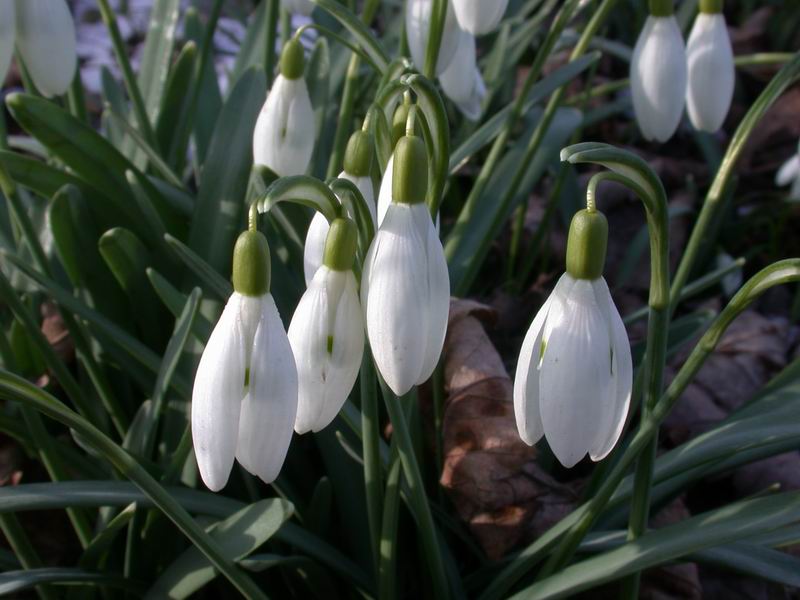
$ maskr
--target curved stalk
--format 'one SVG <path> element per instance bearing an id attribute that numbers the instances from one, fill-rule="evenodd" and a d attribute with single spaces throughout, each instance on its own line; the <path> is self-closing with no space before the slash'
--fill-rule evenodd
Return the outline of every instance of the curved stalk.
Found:
<path id="1" fill-rule="evenodd" d="M 294 36 L 297 40 L 305 30 L 314 29 L 331 38 L 350 49 L 354 54 L 358 56 L 371 66 L 377 73 L 382 73 L 382 70 L 369 54 L 342 36 L 319 24 L 315 23 L 310 23 L 302 26 L 295 32 Z"/>

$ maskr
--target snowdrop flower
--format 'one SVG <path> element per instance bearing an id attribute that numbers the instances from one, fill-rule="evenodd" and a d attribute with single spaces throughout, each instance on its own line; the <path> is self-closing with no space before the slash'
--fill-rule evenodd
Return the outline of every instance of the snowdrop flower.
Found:
<path id="1" fill-rule="evenodd" d="M 210 490 L 219 491 L 227 482 L 235 457 L 245 469 L 268 483 L 277 477 L 287 454 L 297 409 L 298 385 L 296 366 L 288 339 L 269 288 L 270 257 L 266 239 L 257 231 L 247 231 L 240 236 L 234 249 L 233 274 L 234 291 L 208 341 L 197 369 L 192 396 L 192 437 L 197 461 L 202 479 Z"/>
<path id="2" fill-rule="evenodd" d="M 393 200 L 368 251 L 363 270 L 361 296 L 368 337 L 376 366 L 389 387 L 398 395 L 406 394 L 415 384 L 421 384 L 429 378 L 439 360 L 447 327 L 450 288 L 448 271 L 442 247 L 424 200 L 427 192 L 427 153 L 422 139 L 413 135 L 403 137 L 396 146 L 393 167 Z"/>
<path id="3" fill-rule="evenodd" d="M 16 0 L 16 42 L 21 57 L 30 74 L 37 89 L 47 98 L 63 94 L 67 91 L 75 75 L 77 60 L 75 25 L 65 0 Z M 5 20 L 9 14 L 13 15 L 13 10 L 6 8 L 2 19 Z M 11 0 L 3 0 L 3 3 L 12 4 Z"/>
<path id="4" fill-rule="evenodd" d="M 567 254 L 567 270 L 533 320 L 522 345 L 515 377 L 513 394 L 516 420 L 520 437 L 531 446 L 544 435 L 556 457 L 566 467 L 572 467 L 588 453 L 595 462 L 605 457 L 618 441 L 628 412 L 632 386 L 632 364 L 630 347 L 624 326 L 602 275 L 606 249 L 607 225 L 604 215 L 595 210 L 582 210 L 576 214 L 570 227 Z"/>
<path id="5" fill-rule="evenodd" d="M 289 12 L 295 14 L 300 14 L 306 16 L 310 15 L 314 8 L 314 4 L 309 0 L 281 0 L 282 7 Z"/>
<path id="6" fill-rule="evenodd" d="M 372 136 L 362 130 L 354 133 L 348 142 L 344 160 L 344 170 L 338 177 L 351 181 L 358 189 L 368 206 L 374 226 L 377 222 L 374 187 L 371 176 L 372 162 L 374 153 Z M 304 249 L 304 273 L 307 287 L 322 263 L 325 244 L 329 229 L 329 224 L 322 214 L 316 213 L 311 222 L 306 237 Z"/>
<path id="7" fill-rule="evenodd" d="M 788 160 L 782 165 L 776 174 L 775 181 L 776 185 L 781 186 L 786 186 L 791 184 L 790 195 L 791 199 L 800 201 L 800 143 L 799 143 L 797 152 Z"/>
<path id="8" fill-rule="evenodd" d="M 405 16 L 406 32 L 412 59 L 418 70 L 424 69 L 424 65 L 433 5 L 433 0 L 407 0 Z M 448 1 L 447 13 L 445 21 L 435 70 L 437 75 L 443 72 L 450 63 L 454 56 L 458 45 L 458 38 L 460 30 L 452 4 Z"/>
<path id="9" fill-rule="evenodd" d="M 722 0 L 700 0 L 700 12 L 695 21 L 687 43 L 688 83 L 686 100 L 689 117 L 695 129 L 714 133 L 721 127 L 730 107 L 733 94 L 735 77 L 733 52 L 722 9 Z"/>
<path id="10" fill-rule="evenodd" d="M 280 62 L 280 73 L 277 77 L 256 122 L 253 138 L 253 152 L 255 164 L 264 165 L 280 176 L 286 176 L 304 174 L 309 166 L 315 142 L 314 115 L 306 82 L 303 77 L 304 65 L 303 48 L 298 40 L 292 39 L 285 45 Z"/>
<path id="11" fill-rule="evenodd" d="M 497 27 L 507 8 L 508 0 L 451 0 L 460 27 L 475 36 L 483 35 L 492 31 Z"/>
<path id="12" fill-rule="evenodd" d="M 641 133 L 648 140 L 666 141 L 673 135 L 679 124 L 684 107 L 687 87 L 687 68 L 685 47 L 680 29 L 673 13 L 672 0 L 650 0 L 650 13 L 635 46 L 630 67 L 630 81 L 634 110 Z"/>
<path id="13" fill-rule="evenodd" d="M 330 227 L 322 266 L 317 270 L 300 301 L 289 326 L 288 336 L 296 361 L 299 381 L 298 408 L 294 429 L 299 434 L 319 431 L 331 423 L 343 406 L 357 378 L 362 359 L 364 344 L 364 325 L 356 282 L 352 269 L 358 238 L 356 227 L 350 219 L 336 219 Z"/>
<path id="14" fill-rule="evenodd" d="M 461 31 L 457 52 L 447 69 L 440 76 L 440 81 L 445 95 L 453 101 L 466 118 L 472 121 L 477 121 L 481 114 L 481 105 L 487 91 L 481 74 L 476 63 L 476 48 L 474 35 L 465 31 Z"/>

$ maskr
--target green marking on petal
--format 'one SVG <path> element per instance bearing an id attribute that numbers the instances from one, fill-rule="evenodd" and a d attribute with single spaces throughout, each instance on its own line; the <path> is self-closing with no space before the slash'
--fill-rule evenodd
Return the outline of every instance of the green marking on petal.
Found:
<path id="1" fill-rule="evenodd" d="M 332 354 L 333 350 L 334 338 L 331 334 L 327 338 L 327 350 L 328 354 Z"/>

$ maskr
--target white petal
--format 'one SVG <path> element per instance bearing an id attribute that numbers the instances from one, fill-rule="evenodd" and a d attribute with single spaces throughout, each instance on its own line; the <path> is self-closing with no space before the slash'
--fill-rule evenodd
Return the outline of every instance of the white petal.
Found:
<path id="1" fill-rule="evenodd" d="M 4 0 L 0 3 L 0 87 L 2 87 L 6 77 L 14 49 L 14 43 L 16 31 L 15 18 L 15 5 L 14 1 Z"/>
<path id="2" fill-rule="evenodd" d="M 278 75 L 260 113 L 255 126 L 253 141 L 254 164 L 265 165 L 281 176 L 300 175 L 307 171 L 315 143 L 314 116 L 306 83 L 303 78 L 292 80 Z"/>
<path id="3" fill-rule="evenodd" d="M 450 64 L 440 77 L 440 82 L 445 93 L 458 107 L 468 120 L 477 121 L 481 114 L 481 106 L 486 94 L 486 88 L 482 77 L 476 63 L 475 36 L 463 30 L 459 38 L 459 44 L 456 54 Z"/>
<path id="4" fill-rule="evenodd" d="M 228 479 L 236 450 L 241 405 L 244 394 L 245 370 L 245 345 L 240 314 L 242 296 L 234 292 L 229 300 L 204 349 L 195 377 L 192 395 L 192 432 L 195 454 L 201 476 L 207 487 L 213 491 L 218 491 L 224 487 Z"/>
<path id="5" fill-rule="evenodd" d="M 657 17 L 649 16 L 639 37 L 632 57 L 630 74 L 632 98 L 637 121 L 644 137 L 649 140 L 665 141 L 673 135 L 679 123 L 684 108 L 687 84 L 687 69 L 685 48 L 680 29 L 674 17 Z"/>
<path id="6" fill-rule="evenodd" d="M 497 27 L 506 10 L 508 0 L 452 0 L 452 5 L 461 28 L 476 36 L 491 32 Z"/>
<path id="7" fill-rule="evenodd" d="M 433 0 L 407 0 L 405 16 L 406 22 L 406 32 L 412 59 L 417 69 L 421 71 L 424 67 L 424 61 L 426 52 Z M 455 54 L 458 43 L 459 27 L 452 5 L 449 1 L 436 67 L 436 75 L 442 73 L 447 67 Z"/>
<path id="8" fill-rule="evenodd" d="M 300 302 L 289 329 L 289 340 L 296 358 L 299 386 L 297 415 L 294 427 L 296 432 L 301 434 L 310 431 L 320 431 L 332 421 L 341 409 L 353 387 L 360 368 L 364 344 L 364 327 L 355 279 L 352 272 L 334 272 L 323 266 L 317 273 Z"/>
<path id="9" fill-rule="evenodd" d="M 572 467 L 587 454 L 597 434 L 597 427 L 605 407 L 610 404 L 612 394 L 609 332 L 606 321 L 596 301 L 591 282 L 584 280 L 575 280 L 565 299 L 555 294 L 545 327 L 545 346 L 540 375 L 540 410 L 546 438 L 554 454 L 565 467 Z"/>
<path id="10" fill-rule="evenodd" d="M 286 456 L 292 436 L 297 407 L 298 383 L 294 357 L 271 293 L 262 298 L 262 312 L 254 342 L 250 367 L 249 391 L 242 404 L 236 458 L 248 471 L 269 483 L 277 478 Z"/>
<path id="11" fill-rule="evenodd" d="M 784 186 L 788 185 L 800 177 L 800 154 L 795 154 L 781 166 L 776 175 L 775 180 L 775 184 L 779 186 Z"/>
<path id="12" fill-rule="evenodd" d="M 322 214 L 317 212 L 314 216 L 310 224 L 306 237 L 304 248 L 304 272 L 306 284 L 308 287 L 315 274 L 322 264 L 325 244 L 330 227 L 328 221 Z"/>
<path id="13" fill-rule="evenodd" d="M 380 227 L 383 221 L 387 211 L 392 202 L 392 196 L 394 155 L 392 154 L 388 162 L 381 182 L 377 206 L 377 219 L 378 227 Z"/>
<path id="14" fill-rule="evenodd" d="M 421 384 L 430 378 L 440 358 L 446 333 L 449 314 L 450 294 L 449 272 L 441 243 L 431 218 L 427 205 L 417 204 L 410 207 L 420 239 L 425 240 L 426 272 L 427 281 L 425 289 L 420 291 L 419 305 L 424 319 L 420 326 L 425 336 L 424 356 L 419 377 L 416 383 Z"/>
<path id="15" fill-rule="evenodd" d="M 44 96 L 49 97 L 64 94 L 74 78 L 77 62 L 75 25 L 65 0 L 16 0 L 16 9 L 17 45 L 23 61 L 28 69 L 35 85 Z M 11 0 L 1 0 L 6 3 Z"/>
<path id="16" fill-rule="evenodd" d="M 309 16 L 313 10 L 314 4 L 309 0 L 281 0 L 281 3 L 284 9 L 291 13 L 297 14 L 301 14 L 305 16 Z"/>
<path id="17" fill-rule="evenodd" d="M 721 127 L 730 107 L 734 88 L 735 73 L 733 52 L 723 14 L 701 14 L 697 16 L 687 44 L 688 79 L 687 98 L 687 108 L 690 119 L 695 128 L 703 131 L 714 132 Z"/>
<path id="18" fill-rule="evenodd" d="M 358 188 L 364 199 L 369 209 L 373 221 L 373 225 L 377 226 L 377 218 L 374 187 L 371 176 L 358 177 L 351 175 L 343 171 L 338 177 L 352 182 Z M 348 215 L 352 218 L 354 215 Z"/>
<path id="19" fill-rule="evenodd" d="M 597 433 L 589 452 L 592 461 L 599 461 L 606 457 L 615 446 L 622 432 L 630 405 L 633 371 L 630 344 L 625 327 L 611 296 L 604 278 L 600 278 L 592 282 L 596 300 L 607 322 L 611 347 L 612 394 L 610 398 L 611 403 L 603 408 L 601 419 L 597 425 Z"/>
<path id="20" fill-rule="evenodd" d="M 369 249 L 362 278 L 361 294 L 367 332 L 376 366 L 390 388 L 399 396 L 408 392 L 421 376 L 427 334 L 418 326 L 424 310 L 422 293 L 428 286 L 424 242 L 419 236 L 410 205 L 393 203 L 388 209 L 384 220 Z"/>
<path id="21" fill-rule="evenodd" d="M 515 418 L 520 438 L 529 445 L 535 445 L 545 432 L 541 421 L 539 401 L 539 382 L 541 350 L 544 327 L 553 297 L 552 292 L 536 315 L 524 338 L 518 359 L 514 382 L 513 394 Z"/>

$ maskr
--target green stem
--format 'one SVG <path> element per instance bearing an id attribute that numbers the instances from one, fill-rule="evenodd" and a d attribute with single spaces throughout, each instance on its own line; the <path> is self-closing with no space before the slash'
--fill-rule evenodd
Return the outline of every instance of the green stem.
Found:
<path id="1" fill-rule="evenodd" d="M 114 13 L 107 0 L 97 0 L 102 19 L 108 29 L 115 57 L 121 69 L 124 83 L 132 104 L 138 127 L 145 140 L 154 148 L 158 148 L 158 143 L 146 109 L 145 103 L 128 57 L 128 50 L 122 37 Z"/>
<path id="2" fill-rule="evenodd" d="M 82 84 L 80 67 L 78 68 L 68 91 L 68 98 L 69 110 L 73 116 L 85 123 L 89 123 L 89 119 L 85 102 L 84 89 Z"/>
<path id="3" fill-rule="evenodd" d="M 397 445 L 393 443 L 390 450 L 389 468 L 386 485 L 385 502 L 383 506 L 383 510 L 380 543 L 380 557 L 378 571 L 378 597 L 382 600 L 394 600 L 398 594 L 396 561 L 397 557 L 398 517 L 399 517 L 401 483 L 401 463 L 398 456 Z"/>
<path id="4" fill-rule="evenodd" d="M 367 509 L 367 518 L 376 574 L 380 572 L 381 511 L 383 510 L 383 483 L 380 447 L 380 428 L 378 404 L 376 389 L 376 376 L 371 354 L 368 348 L 365 348 L 360 375 L 362 435 L 362 448 Z"/>
<path id="5" fill-rule="evenodd" d="M 85 419 L 39 388 L 12 373 L 0 370 L 0 397 L 9 401 L 15 401 L 31 407 L 73 429 L 91 446 L 102 455 L 124 476 L 129 479 L 141 489 L 209 560 L 244 596 L 250 598 L 267 599 L 256 584 L 227 557 L 214 541 L 170 493 L 165 489 L 123 449 Z"/>
<path id="6" fill-rule="evenodd" d="M 38 554 L 14 514 L 0 514 L 0 528 L 14 553 L 23 568 L 27 570 L 40 568 L 44 566 Z M 35 588 L 37 593 L 42 600 L 56 600 L 57 596 L 51 586 L 41 585 Z"/>
<path id="7" fill-rule="evenodd" d="M 692 271 L 701 248 L 706 242 L 708 228 L 714 220 L 725 190 L 730 182 L 736 164 L 750 135 L 767 111 L 788 86 L 800 78 L 800 53 L 795 53 L 791 61 L 782 68 L 770 82 L 742 120 L 730 143 L 712 184 L 706 196 L 673 280 L 670 302 L 670 310 L 674 311 L 680 298 L 680 294 Z"/>
<path id="8" fill-rule="evenodd" d="M 401 399 L 389 391 L 383 396 L 393 428 L 393 436 L 396 440 L 405 478 L 409 489 L 409 502 L 413 506 L 418 531 L 433 580 L 434 596 L 440 600 L 445 600 L 450 597 L 447 579 L 437 533 L 424 487 L 424 483 L 418 463 L 415 456 L 414 447 L 401 404 Z M 414 397 L 413 391 L 402 398 L 408 402 L 410 397 Z"/>
<path id="9" fill-rule="evenodd" d="M 756 53 L 748 55 L 742 55 L 735 57 L 734 62 L 737 67 L 752 66 L 761 66 L 786 63 L 792 60 L 796 56 L 791 53 L 776 53 Z"/>
<path id="10" fill-rule="evenodd" d="M 280 0 L 266 0 L 267 4 L 265 14 L 265 25 L 266 29 L 265 36 L 265 50 L 264 65 L 268 90 L 272 87 L 276 61 L 276 47 L 278 32 L 278 25 L 280 4 Z"/>
<path id="11" fill-rule="evenodd" d="M 425 77 L 431 80 L 435 79 L 436 75 L 436 67 L 438 60 L 441 43 L 443 35 L 449 1 L 447 0 L 432 0 L 431 17 L 428 33 L 429 33 L 426 48 L 424 63 L 423 73 Z"/>
<path id="12" fill-rule="evenodd" d="M 643 418 L 639 428 L 620 458 L 604 479 L 590 501 L 579 507 L 546 532 L 498 575 L 481 596 L 481 600 L 497 599 L 532 568 L 546 551 L 561 537 L 561 541 L 547 563 L 563 564 L 567 562 L 598 518 L 632 465 L 656 435 L 661 422 L 668 416 L 675 404 L 716 347 L 730 324 L 762 294 L 772 287 L 800 281 L 800 259 L 789 259 L 770 265 L 752 277 L 740 290 L 723 310 L 699 341 L 652 411 Z M 563 523 L 573 523 L 569 527 Z"/>

